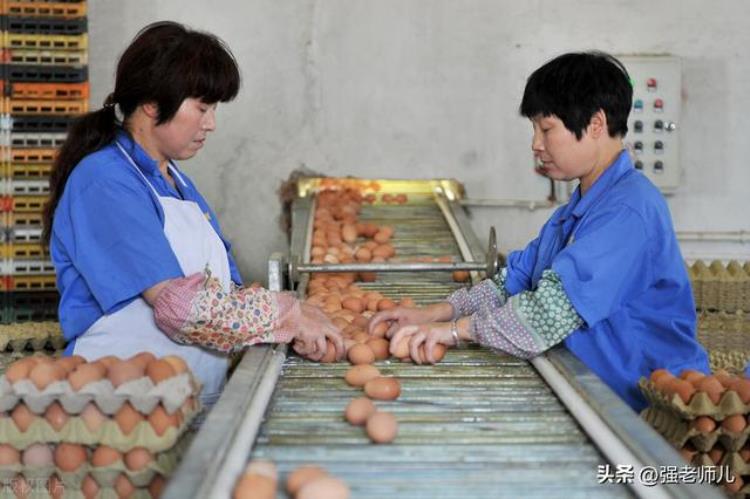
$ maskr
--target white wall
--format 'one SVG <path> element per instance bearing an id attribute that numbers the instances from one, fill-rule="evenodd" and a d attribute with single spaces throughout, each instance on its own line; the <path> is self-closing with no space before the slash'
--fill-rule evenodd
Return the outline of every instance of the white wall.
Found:
<path id="1" fill-rule="evenodd" d="M 155 20 L 172 19 L 215 33 L 227 41 L 240 62 L 244 80 L 239 98 L 220 108 L 219 127 L 200 156 L 181 165 L 192 176 L 217 212 L 227 235 L 232 239 L 244 278 L 264 279 L 266 259 L 271 251 L 284 247 L 286 241 L 276 225 L 279 207 L 274 190 L 293 169 L 304 166 L 326 174 L 372 177 L 456 177 L 464 182 L 471 197 L 543 199 L 548 183 L 531 172 L 529 123 L 518 116 L 517 109 L 527 75 L 542 63 L 561 52 L 596 48 L 614 53 L 670 53 L 683 58 L 683 100 L 681 142 L 684 177 L 682 187 L 669 199 L 677 230 L 750 230 L 750 169 L 747 164 L 746 136 L 750 130 L 750 29 L 750 2 L 739 0 L 708 2 L 701 0 L 411 0 L 161 0 L 89 1 L 91 101 L 96 108 L 112 89 L 115 60 L 140 27 Z M 490 224 L 497 225 L 503 250 L 519 247 L 534 235 L 549 212 L 481 209 L 474 212 L 475 229 L 483 240 Z M 687 257 L 750 257 L 750 243 L 686 244 L 682 247 Z"/>

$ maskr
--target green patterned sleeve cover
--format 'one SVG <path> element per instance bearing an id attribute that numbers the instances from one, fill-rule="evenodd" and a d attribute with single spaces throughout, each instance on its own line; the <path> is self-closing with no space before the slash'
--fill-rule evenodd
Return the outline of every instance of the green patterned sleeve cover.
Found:
<path id="1" fill-rule="evenodd" d="M 491 279 L 486 279 L 471 288 L 462 288 L 454 292 L 448 296 L 447 301 L 453 306 L 453 320 L 473 314 L 485 307 L 499 308 L 506 303 L 508 296 L 505 286 L 505 281 L 508 269 L 504 268 Z"/>
<path id="2" fill-rule="evenodd" d="M 584 322 L 575 309 L 565 293 L 560 277 L 553 270 L 545 270 L 542 275 L 535 291 L 524 291 L 512 296 L 499 308 L 493 303 L 487 303 L 472 315 L 471 334 L 475 341 L 485 346 L 527 359 L 536 356 L 562 341 L 569 335 L 582 326 Z"/>

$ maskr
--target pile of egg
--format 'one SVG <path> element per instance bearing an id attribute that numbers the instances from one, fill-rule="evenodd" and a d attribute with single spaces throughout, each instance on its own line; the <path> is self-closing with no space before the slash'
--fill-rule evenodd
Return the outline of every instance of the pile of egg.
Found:
<path id="1" fill-rule="evenodd" d="M 290 498 L 299 499 L 349 499 L 350 495 L 349 487 L 341 480 L 329 475 L 324 468 L 314 465 L 305 465 L 297 468 L 288 474 L 286 481 L 286 490 Z M 267 460 L 256 459 L 249 462 L 244 471 L 235 484 L 233 495 L 233 499 L 272 499 L 277 497 L 278 479 L 278 472 L 275 464 Z"/>
<path id="2" fill-rule="evenodd" d="M 49 471 L 46 481 L 51 495 L 57 497 L 78 483 L 85 498 L 93 497 L 110 487 L 120 497 L 129 497 L 141 487 L 156 498 L 165 485 L 165 477 L 153 472 L 160 454 L 169 450 L 161 439 L 172 427 L 182 433 L 197 410 L 196 391 L 185 400 L 182 406 L 170 414 L 159 402 L 149 414 L 142 414 L 127 400 L 109 417 L 92 401 L 87 403 L 79 414 L 68 414 L 58 400 L 51 401 L 42 414 L 34 414 L 21 399 L 6 413 L 0 413 L 0 427 L 12 438 L 0 445 L 0 472 L 20 491 L 28 489 L 32 474 L 38 477 L 41 469 Z M 56 359 L 45 356 L 31 356 L 19 360 L 9 366 L 4 376 L 10 386 L 27 379 L 41 392 L 52 383 L 66 380 L 75 393 L 91 383 L 108 379 L 114 389 L 128 382 L 147 376 L 154 385 L 190 370 L 184 360 L 177 356 L 166 356 L 158 359 L 151 353 L 143 352 L 124 360 L 111 355 L 89 362 L 77 355 Z M 68 432 L 68 442 L 57 438 L 28 444 L 30 436 L 24 435 L 33 424 L 38 428 L 45 422 L 55 432 L 62 434 L 77 417 L 89 433 L 84 435 Z M 134 439 L 138 434 L 142 435 L 153 432 L 157 440 L 145 445 L 138 445 Z M 18 440 L 23 445 L 14 445 L 13 434 L 19 435 Z M 167 443 L 173 446 L 179 435 Z M 109 440 L 119 440 L 117 446 Z M 137 432 L 136 428 L 149 430 Z M 121 435 L 116 435 L 115 426 Z"/>
<path id="3" fill-rule="evenodd" d="M 694 370 L 684 370 L 677 378 L 664 368 L 653 372 L 650 378 L 653 388 L 665 396 L 665 400 L 672 404 L 683 403 L 682 411 L 689 411 L 684 418 L 674 420 L 675 427 L 686 427 L 686 438 L 690 437 L 679 450 L 684 459 L 691 463 L 722 465 L 728 465 L 735 481 L 724 483 L 726 490 L 731 493 L 739 493 L 750 480 L 750 419 L 750 379 L 731 375 L 725 371 L 719 371 L 710 375 Z M 714 446 L 699 453 L 696 440 Z M 675 430 L 665 426 L 664 431 L 669 434 Z"/>

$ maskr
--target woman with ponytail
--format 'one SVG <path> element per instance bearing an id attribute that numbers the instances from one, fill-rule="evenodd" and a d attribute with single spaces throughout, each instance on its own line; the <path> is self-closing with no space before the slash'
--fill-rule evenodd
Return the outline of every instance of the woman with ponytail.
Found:
<path id="1" fill-rule="evenodd" d="M 216 103 L 232 101 L 239 90 L 240 76 L 236 61 L 224 43 L 211 34 L 195 31 L 173 22 L 159 22 L 142 29 L 122 55 L 117 66 L 115 88 L 99 110 L 83 116 L 73 124 L 55 162 L 51 178 L 51 197 L 45 212 L 45 241 L 49 244 L 61 296 L 59 315 L 64 335 L 70 342 L 66 352 L 92 359 L 107 355 L 127 357 L 146 350 L 158 356 L 172 354 L 182 356 L 203 385 L 202 400 L 207 407 L 213 404 L 220 393 L 226 376 L 228 353 L 256 343 L 291 342 L 299 354 L 317 361 L 325 355 L 327 337 L 343 353 L 342 339 L 334 326 L 318 310 L 300 303 L 290 294 L 245 288 L 214 213 L 191 180 L 173 162 L 194 157 L 215 127 Z"/>

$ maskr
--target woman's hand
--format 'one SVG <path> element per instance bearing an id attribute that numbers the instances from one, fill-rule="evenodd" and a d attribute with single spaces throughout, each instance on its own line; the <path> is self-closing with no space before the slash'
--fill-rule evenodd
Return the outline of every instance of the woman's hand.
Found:
<path id="1" fill-rule="evenodd" d="M 395 332 L 404 327 L 412 325 L 419 325 L 431 322 L 444 321 L 450 320 L 453 315 L 453 307 L 448 301 L 424 307 L 397 307 L 390 310 L 379 312 L 372 316 L 368 325 L 368 333 L 372 335 L 377 325 L 383 322 L 390 322 L 390 327 L 385 335 L 390 338 Z"/>
<path id="2" fill-rule="evenodd" d="M 395 356 L 399 344 L 404 340 L 408 340 L 409 344 L 409 352 L 410 356 L 414 362 L 421 364 L 423 358 L 420 354 L 420 347 L 424 344 L 424 357 L 428 363 L 435 364 L 434 350 L 435 346 L 439 343 L 448 347 L 455 346 L 456 341 L 451 332 L 451 322 L 430 322 L 425 324 L 415 325 L 409 325 L 399 328 L 391 338 L 390 347 L 390 353 Z"/>
<path id="3" fill-rule="evenodd" d="M 325 356 L 328 346 L 326 340 L 330 340 L 335 348 L 337 355 L 337 360 L 342 360 L 345 353 L 343 339 L 339 331 L 319 308 L 301 302 L 299 312 L 294 319 L 296 332 L 293 340 L 292 347 L 298 355 L 317 362 Z"/>

